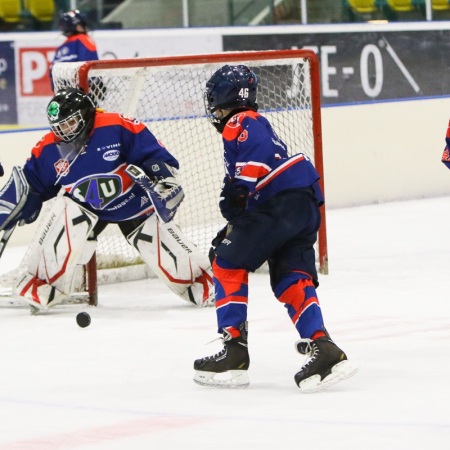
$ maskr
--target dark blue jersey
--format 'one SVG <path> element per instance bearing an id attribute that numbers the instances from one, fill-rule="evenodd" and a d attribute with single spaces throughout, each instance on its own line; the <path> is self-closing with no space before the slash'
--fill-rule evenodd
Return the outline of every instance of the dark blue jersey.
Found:
<path id="1" fill-rule="evenodd" d="M 286 144 L 276 135 L 267 119 L 254 111 L 244 111 L 233 116 L 228 122 L 222 134 L 224 145 L 224 156 L 227 175 L 236 186 L 245 186 L 250 192 L 248 204 L 249 209 L 271 198 L 279 192 L 285 190 L 312 186 L 318 203 L 323 203 L 323 197 L 318 185 L 319 175 L 313 165 L 305 155 L 301 153 L 289 157 Z"/>
<path id="2" fill-rule="evenodd" d="M 180 168 L 178 162 L 155 137 L 142 122 L 114 113 L 104 113 L 97 111 L 93 128 L 83 150 L 76 156 L 61 156 L 66 154 L 64 143 L 60 141 L 51 133 L 46 134 L 40 142 L 33 148 L 31 157 L 27 161 L 24 167 L 24 173 L 32 189 L 39 193 L 44 201 L 56 196 L 62 187 L 69 196 L 96 214 L 100 219 L 110 222 L 118 222 L 139 217 L 145 217 L 152 213 L 153 209 L 147 196 L 140 186 L 134 183 L 125 172 L 126 164 L 134 164 L 140 167 L 145 160 L 163 161 L 176 169 Z"/>
<path id="3" fill-rule="evenodd" d="M 66 41 L 56 50 L 53 63 L 60 62 L 67 62 L 90 61 L 99 59 L 95 43 L 87 34 L 79 34 L 68 37 Z"/>
<path id="4" fill-rule="evenodd" d="M 58 62 L 69 62 L 90 61 L 94 61 L 99 59 L 95 43 L 87 34 L 77 34 L 67 38 L 65 42 L 61 46 L 56 49 L 54 58 L 50 68 L 50 76 L 52 88 L 53 89 L 52 69 L 54 64 Z"/>

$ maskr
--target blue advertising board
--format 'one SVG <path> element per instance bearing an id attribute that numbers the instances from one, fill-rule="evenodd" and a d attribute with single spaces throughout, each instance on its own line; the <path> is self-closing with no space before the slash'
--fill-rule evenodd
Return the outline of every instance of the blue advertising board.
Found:
<path id="1" fill-rule="evenodd" d="M 0 124 L 17 124 L 18 120 L 17 113 L 17 103 L 15 79 L 14 48 L 14 43 L 11 41 L 0 41 Z"/>

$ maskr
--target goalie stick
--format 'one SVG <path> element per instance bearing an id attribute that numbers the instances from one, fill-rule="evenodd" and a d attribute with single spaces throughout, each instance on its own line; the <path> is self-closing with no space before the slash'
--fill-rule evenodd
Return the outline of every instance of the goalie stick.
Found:
<path id="1" fill-rule="evenodd" d="M 3 230 L 3 234 L 0 240 L 0 259 L 2 255 L 10 238 L 15 230 L 16 224 L 9 229 Z"/>

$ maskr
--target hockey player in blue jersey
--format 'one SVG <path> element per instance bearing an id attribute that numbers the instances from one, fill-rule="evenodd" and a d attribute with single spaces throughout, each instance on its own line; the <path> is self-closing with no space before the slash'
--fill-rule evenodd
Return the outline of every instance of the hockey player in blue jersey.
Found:
<path id="1" fill-rule="evenodd" d="M 59 29 L 66 38 L 65 42 L 56 49 L 54 58 L 50 68 L 50 78 L 52 79 L 52 69 L 54 64 L 58 62 L 67 62 L 94 61 L 99 59 L 95 42 L 91 38 L 88 34 L 87 20 L 83 13 L 78 10 L 72 10 L 61 15 L 59 22 Z M 53 80 L 51 82 L 53 90 Z"/>
<path id="2" fill-rule="evenodd" d="M 222 135 L 226 173 L 219 205 L 223 216 L 229 222 L 213 241 L 213 250 L 211 255 L 215 288 L 218 332 L 222 334 L 224 349 L 217 354 L 194 361 L 194 381 L 205 386 L 245 386 L 249 384 L 248 371 L 250 362 L 247 338 L 248 275 L 268 260 L 271 285 L 275 297 L 284 305 L 301 339 L 296 344 L 297 351 L 310 357 L 294 378 L 301 391 L 308 392 L 315 391 L 352 375 L 357 370 L 348 361 L 344 352 L 336 346 L 326 331 L 316 291 L 318 285 L 314 248 L 321 219 L 319 207 L 323 204 L 323 197 L 318 184 L 319 175 L 307 157 L 300 153 L 289 158 L 285 143 L 277 136 L 267 119 L 258 113 L 257 96 L 258 79 L 247 66 L 225 66 L 215 72 L 207 83 L 204 96 L 206 113 L 212 124 Z"/>
<path id="3" fill-rule="evenodd" d="M 47 248 L 40 242 L 36 251 L 35 269 L 28 269 L 29 275 L 18 288 L 18 293 L 36 308 L 45 309 L 56 304 L 70 291 L 72 279 L 67 274 L 69 266 L 87 262 L 95 249 L 90 244 L 109 223 L 116 223 L 130 244 L 134 246 L 157 275 L 180 297 L 199 306 L 207 306 L 210 297 L 208 281 L 210 264 L 206 255 L 198 256 L 194 247 L 190 253 L 186 251 L 189 243 L 174 223 L 170 225 L 172 232 L 167 232 L 162 221 L 156 219 L 155 205 L 148 193 L 150 189 L 166 208 L 167 216 L 164 221 L 170 222 L 184 196 L 181 186 L 176 178 L 178 162 L 142 122 L 133 118 L 96 109 L 90 97 L 74 87 L 58 91 L 47 106 L 47 115 L 51 130 L 37 143 L 21 171 L 16 168 L 10 180 L 0 194 L 1 203 L 10 207 L 0 210 L 0 230 L 11 229 L 15 224 L 30 223 L 36 219 L 43 202 L 57 197 L 60 205 L 49 221 L 48 229 L 61 217 L 60 232 L 56 230 L 57 239 L 49 244 Z M 132 166 L 142 169 L 147 184 L 138 182 L 126 171 Z M 45 228 L 40 239 L 45 240 L 50 232 Z M 63 241 L 67 243 L 67 248 L 58 250 L 57 246 Z M 80 222 L 88 227 L 77 229 Z M 55 290 L 61 294 L 57 300 Z M 50 270 L 50 262 L 56 262 Z"/>

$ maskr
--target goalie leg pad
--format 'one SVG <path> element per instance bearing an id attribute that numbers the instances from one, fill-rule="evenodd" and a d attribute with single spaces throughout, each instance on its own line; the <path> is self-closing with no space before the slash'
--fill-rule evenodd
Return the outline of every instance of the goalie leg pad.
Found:
<path id="1" fill-rule="evenodd" d="M 162 223 L 157 219 L 156 215 L 152 215 L 126 238 L 137 249 L 144 260 L 156 275 L 174 292 L 183 299 L 200 307 L 214 305 L 214 292 L 210 262 L 207 255 L 203 255 L 197 248 L 184 234 L 174 222 Z"/>
<path id="2" fill-rule="evenodd" d="M 57 198 L 41 228 L 39 229 L 30 249 L 27 270 L 28 274 L 16 286 L 15 293 L 27 300 L 38 308 L 45 308 L 60 303 L 63 299 L 71 294 L 78 283 L 81 265 L 86 263 L 95 251 L 96 241 L 88 239 L 98 219 L 97 216 L 67 197 L 62 196 Z"/>

